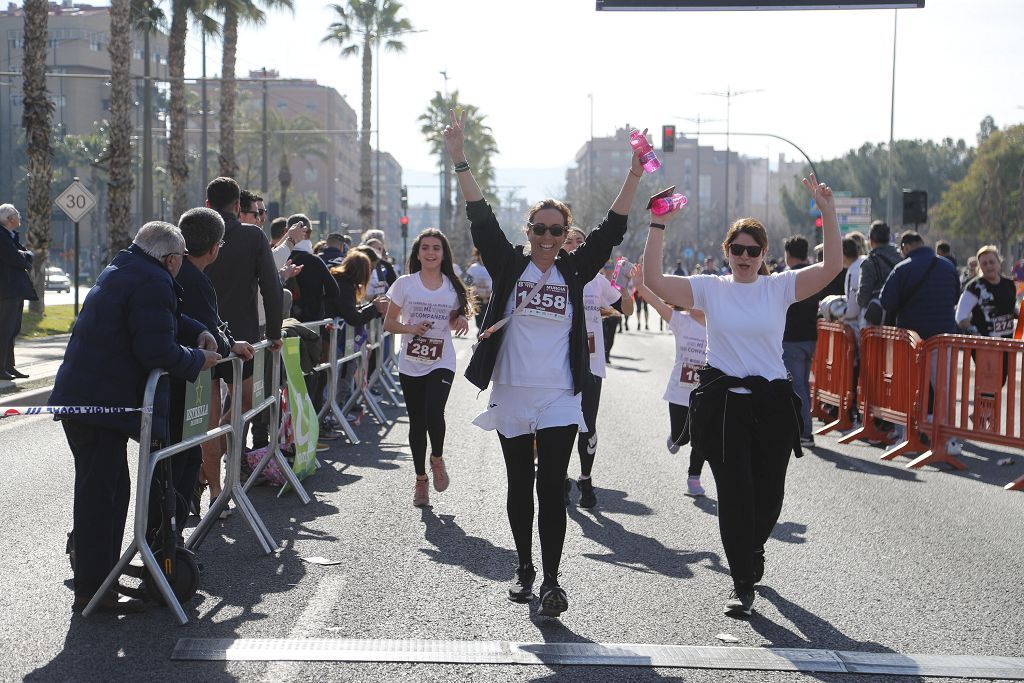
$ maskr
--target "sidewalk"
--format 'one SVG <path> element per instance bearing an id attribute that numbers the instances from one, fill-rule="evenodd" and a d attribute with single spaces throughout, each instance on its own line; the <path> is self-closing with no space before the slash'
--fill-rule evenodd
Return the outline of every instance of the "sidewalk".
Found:
<path id="1" fill-rule="evenodd" d="M 30 377 L 26 379 L 20 379 L 12 381 L 0 380 L 0 397 L 7 398 L 12 395 L 26 391 L 52 385 L 54 378 L 63 359 L 65 350 L 70 334 L 28 339 L 19 338 L 15 345 L 16 368 Z"/>

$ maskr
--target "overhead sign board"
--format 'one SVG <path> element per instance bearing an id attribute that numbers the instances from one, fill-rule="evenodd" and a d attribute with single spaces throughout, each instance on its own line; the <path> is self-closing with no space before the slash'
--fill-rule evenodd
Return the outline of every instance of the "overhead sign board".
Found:
<path id="1" fill-rule="evenodd" d="M 850 0 L 843 2 L 828 2 L 821 0 L 637 0 L 596 0 L 596 10 L 601 11 L 735 11 L 741 10 L 752 11 L 779 10 L 857 10 L 880 9 L 904 9 L 923 8 L 926 0 Z"/>

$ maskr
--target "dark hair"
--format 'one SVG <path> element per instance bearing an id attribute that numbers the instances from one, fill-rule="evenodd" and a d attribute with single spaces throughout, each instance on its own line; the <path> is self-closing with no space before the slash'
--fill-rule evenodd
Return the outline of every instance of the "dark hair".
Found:
<path id="1" fill-rule="evenodd" d="M 345 257 L 340 264 L 329 269 L 334 278 L 348 280 L 354 288 L 356 301 L 361 299 L 370 280 L 372 267 L 369 257 L 363 252 L 357 249 L 352 249 Z"/>
<path id="2" fill-rule="evenodd" d="M 858 242 L 854 238 L 847 236 L 842 239 L 842 251 L 845 258 L 856 259 L 860 254 L 860 250 Z"/>
<path id="3" fill-rule="evenodd" d="M 255 208 L 255 204 L 260 201 L 263 201 L 263 197 L 252 191 L 245 189 L 240 191 L 239 199 L 240 203 L 240 208 L 242 212 L 252 212 Z"/>
<path id="4" fill-rule="evenodd" d="M 371 265 L 375 265 L 380 259 L 377 253 L 370 247 L 366 245 L 360 245 L 352 249 L 354 251 L 358 251 L 362 253 L 369 258 Z"/>
<path id="5" fill-rule="evenodd" d="M 329 245 L 339 245 L 344 244 L 344 237 L 339 233 L 333 232 L 327 235 L 326 240 Z"/>
<path id="6" fill-rule="evenodd" d="M 807 261 L 809 246 L 806 238 L 802 236 L 796 235 L 786 239 L 784 243 L 784 249 L 787 254 L 802 261 Z"/>
<path id="7" fill-rule="evenodd" d="M 206 255 L 224 236 L 225 224 L 219 213 L 209 208 L 201 207 L 191 209 L 182 214 L 178 223 L 178 227 L 184 237 L 187 251 L 194 256 L 200 257 Z"/>
<path id="8" fill-rule="evenodd" d="M 890 233 L 890 228 L 887 223 L 881 220 L 872 221 L 869 233 L 869 240 L 879 244 L 888 244 L 891 238 Z"/>
<path id="9" fill-rule="evenodd" d="M 270 234 L 272 239 L 276 241 L 282 237 L 287 231 L 288 227 L 286 218 L 282 217 L 279 217 L 272 220 L 270 227 Z"/>
<path id="10" fill-rule="evenodd" d="M 951 246 L 946 240 L 941 240 L 936 243 L 936 252 L 941 255 L 947 255 L 951 254 Z"/>
<path id="11" fill-rule="evenodd" d="M 902 247 L 908 245 L 923 245 L 924 241 L 921 235 L 917 231 L 909 230 L 902 233 L 900 239 L 900 246 Z"/>
<path id="12" fill-rule="evenodd" d="M 562 214 L 566 227 L 571 226 L 573 222 L 572 213 L 567 204 L 555 199 L 549 198 L 540 201 L 531 206 L 527 214 L 527 220 L 531 222 L 535 214 L 541 210 L 548 209 L 555 209 Z"/>
<path id="13" fill-rule="evenodd" d="M 206 190 L 207 201 L 212 209 L 226 213 L 233 208 L 234 203 L 240 200 L 240 189 L 238 184 L 234 179 L 227 177 L 217 177 L 208 184 Z"/>
<path id="14" fill-rule="evenodd" d="M 290 215 L 287 219 L 287 228 L 291 228 L 295 224 L 299 222 L 304 222 L 306 227 L 311 228 L 311 222 L 309 218 L 304 214 L 300 213 Z"/>
<path id="15" fill-rule="evenodd" d="M 411 246 L 408 261 L 407 272 L 411 274 L 421 271 L 422 267 L 418 254 L 422 239 L 427 238 L 435 238 L 441 242 L 443 253 L 441 265 L 441 272 L 448 278 L 456 292 L 458 299 L 457 313 L 470 318 L 475 312 L 475 297 L 471 297 L 468 288 L 458 275 L 454 272 L 452 253 L 449 242 L 443 232 L 435 228 L 427 228 L 418 234 Z"/>
<path id="16" fill-rule="evenodd" d="M 760 268 L 758 272 L 759 275 L 770 275 L 766 262 L 768 247 L 768 239 L 765 227 L 757 218 L 748 217 L 736 220 L 730 227 L 722 244 L 723 252 L 728 259 L 728 246 L 742 233 L 751 236 L 763 250 L 763 256 Z"/>

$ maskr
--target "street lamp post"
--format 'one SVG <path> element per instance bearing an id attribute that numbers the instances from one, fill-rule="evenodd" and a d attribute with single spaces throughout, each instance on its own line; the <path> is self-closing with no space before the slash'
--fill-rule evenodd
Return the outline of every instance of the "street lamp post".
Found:
<path id="1" fill-rule="evenodd" d="M 891 226 L 894 220 L 893 211 L 893 190 L 894 122 L 895 83 L 896 73 L 896 46 L 897 30 L 898 10 L 894 8 L 893 25 L 893 46 L 890 119 L 890 137 L 888 155 L 888 171 L 887 190 L 886 213 L 886 223 Z"/>
<path id="2" fill-rule="evenodd" d="M 680 117 L 674 117 L 674 118 L 697 124 L 695 137 L 696 143 L 696 175 L 697 179 L 696 188 L 696 245 L 699 252 L 701 244 L 701 212 L 702 206 L 700 195 L 701 174 L 700 173 L 701 153 L 699 140 L 701 123 L 721 122 L 721 119 L 704 119 L 699 112 L 696 118 Z"/>
<path id="3" fill-rule="evenodd" d="M 730 209 L 729 201 L 730 195 L 730 159 L 731 151 L 729 130 L 730 132 L 731 103 L 731 99 L 741 95 L 754 93 L 763 91 L 760 89 L 738 91 L 732 91 L 731 86 L 727 86 L 726 92 L 715 91 L 701 94 L 719 97 L 724 97 L 727 103 L 726 132 L 726 139 L 727 143 L 726 154 L 725 179 L 725 222 L 727 225 L 729 221 Z"/>

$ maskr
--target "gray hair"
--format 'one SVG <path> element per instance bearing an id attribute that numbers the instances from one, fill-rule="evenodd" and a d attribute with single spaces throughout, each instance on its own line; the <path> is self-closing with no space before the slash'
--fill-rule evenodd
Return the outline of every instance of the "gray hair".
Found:
<path id="1" fill-rule="evenodd" d="M 383 230 L 379 229 L 368 229 L 362 235 L 362 243 L 365 244 L 369 241 L 374 239 L 379 240 L 382 244 L 386 244 L 385 234 Z"/>
<path id="2" fill-rule="evenodd" d="M 199 207 L 191 209 L 182 214 L 179 220 L 178 226 L 184 238 L 189 253 L 197 257 L 205 255 L 223 238 L 225 227 L 223 219 L 218 212 L 208 208 Z"/>
<path id="3" fill-rule="evenodd" d="M 0 205 L 0 223 L 5 223 L 10 218 L 15 215 L 19 215 L 19 212 L 13 204 L 6 204 Z"/>
<path id="4" fill-rule="evenodd" d="M 140 228 L 133 241 L 145 253 L 159 260 L 172 253 L 182 253 L 185 249 L 185 241 L 180 230 L 175 226 L 169 223 L 158 221 L 152 221 L 147 223 Z"/>

